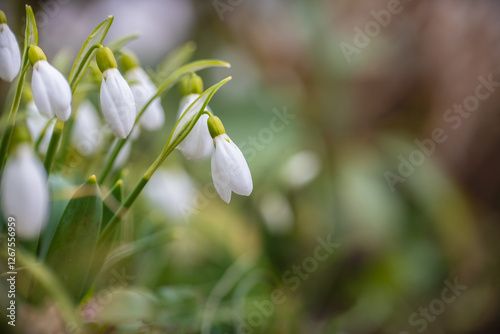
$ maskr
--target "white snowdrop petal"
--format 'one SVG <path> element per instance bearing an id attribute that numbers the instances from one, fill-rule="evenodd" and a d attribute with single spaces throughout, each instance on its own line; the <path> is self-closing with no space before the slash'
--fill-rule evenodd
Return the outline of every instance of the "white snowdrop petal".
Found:
<path id="1" fill-rule="evenodd" d="M 231 189 L 229 183 L 228 175 L 221 169 L 217 160 L 216 154 L 212 155 L 211 163 L 212 177 L 215 188 L 220 197 L 227 203 L 229 203 L 231 199 Z"/>
<path id="2" fill-rule="evenodd" d="M 214 154 L 219 166 L 228 178 L 230 187 L 235 193 L 246 196 L 250 195 L 253 189 L 253 185 L 250 171 L 247 163 L 243 155 L 239 149 L 230 139 L 226 134 L 215 137 L 216 150 Z"/>
<path id="3" fill-rule="evenodd" d="M 64 76 L 54 67 L 44 60 L 41 60 L 33 65 L 32 88 L 34 101 L 39 111 L 48 116 L 54 115 L 63 121 L 66 121 L 69 117 L 71 113 L 71 98 L 72 96 L 69 84 Z"/>
<path id="4" fill-rule="evenodd" d="M 49 97 L 47 92 L 47 88 L 46 88 L 41 75 L 37 69 L 37 63 L 34 67 L 31 83 L 32 92 L 35 104 L 39 112 L 49 118 L 54 116 L 53 110 L 51 107 Z"/>
<path id="5" fill-rule="evenodd" d="M 136 114 L 134 98 L 131 90 L 127 83 L 116 68 L 110 68 L 103 73 L 103 78 L 100 91 L 100 99 L 102 111 L 104 115 L 105 120 L 115 135 L 120 138 L 126 138 L 131 131 L 135 121 Z"/>
<path id="6" fill-rule="evenodd" d="M 191 131 L 177 147 L 188 160 L 193 159 L 197 160 L 206 158 L 213 152 L 213 141 L 208 130 L 207 121 L 209 116 L 205 114 L 199 117 L 199 119 Z M 200 95 L 198 94 L 191 94 L 184 97 L 181 101 L 178 113 L 178 118 L 180 118 L 186 110 Z M 182 128 L 187 120 L 189 120 L 189 116 L 187 114 L 182 121 L 183 124 L 179 124 L 178 128 Z M 206 110 L 209 110 L 208 105 Z"/>
<path id="7" fill-rule="evenodd" d="M 156 94 L 157 88 L 143 69 L 139 67 L 135 67 L 127 72 L 127 76 L 132 83 L 131 87 L 135 101 L 137 114 L 149 100 L 149 99 Z M 156 130 L 162 127 L 164 123 L 164 112 L 159 98 L 156 98 L 148 107 L 141 117 L 140 120 L 141 125 L 146 129 L 152 131 Z"/>
<path id="8" fill-rule="evenodd" d="M 5 24 L 0 24 L 0 78 L 5 81 L 11 82 L 17 75 L 19 73 L 20 67 L 21 58 L 19 46 L 15 37 L 15 36 L 7 24 L 3 23 Z"/>
<path id="9" fill-rule="evenodd" d="M 211 137 L 208 129 L 207 122 L 209 116 L 205 114 L 199 117 L 197 122 L 194 126 L 191 131 L 177 147 L 183 154 L 188 160 L 193 159 L 202 159 L 208 157 L 212 153 L 213 149 L 213 141 Z"/>
<path id="10" fill-rule="evenodd" d="M 1 190 L 2 196 L 2 210 L 5 219 L 12 216 L 16 219 L 16 232 L 19 237 L 32 239 L 36 237 L 46 224 L 49 212 L 49 192 L 47 183 L 45 170 L 42 164 L 37 158 L 29 146 L 24 145 L 19 147 L 17 153 L 9 158 L 5 167 L 2 178 Z"/>

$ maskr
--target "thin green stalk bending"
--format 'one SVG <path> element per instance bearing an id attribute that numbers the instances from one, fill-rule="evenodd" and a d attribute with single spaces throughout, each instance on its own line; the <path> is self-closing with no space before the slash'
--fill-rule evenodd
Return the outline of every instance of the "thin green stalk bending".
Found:
<path id="1" fill-rule="evenodd" d="M 93 57 L 93 52 L 98 48 L 102 48 L 102 44 L 95 44 L 88 50 L 78 68 L 75 74 L 70 83 L 70 84 L 72 92 L 73 94 L 82 76 L 79 75 L 80 73 L 86 65 L 87 62 L 89 58 Z"/>
<path id="2" fill-rule="evenodd" d="M 23 64 L 22 72 L 19 78 L 13 102 L 10 109 L 9 114 L 7 121 L 7 125 L 1 141 L 0 148 L 0 171 L 2 170 L 5 162 L 8 149 L 15 124 L 17 112 L 19 108 L 20 103 L 25 80 L 26 74 L 28 67 Z"/>
<path id="3" fill-rule="evenodd" d="M 64 122 L 58 119 L 57 118 L 54 128 L 50 141 L 45 157 L 44 162 L 44 166 L 47 172 L 47 175 L 49 175 L 60 141 L 64 127 Z"/>

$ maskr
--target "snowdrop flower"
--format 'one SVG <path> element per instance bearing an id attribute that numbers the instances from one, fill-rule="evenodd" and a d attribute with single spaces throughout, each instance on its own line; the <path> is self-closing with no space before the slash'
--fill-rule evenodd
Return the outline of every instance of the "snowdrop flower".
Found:
<path id="1" fill-rule="evenodd" d="M 100 130 L 100 120 L 97 111 L 92 103 L 88 100 L 84 100 L 79 107 L 73 127 L 72 138 L 72 144 L 81 155 L 87 157 L 94 155 L 98 150 L 102 142 L 103 136 L 102 132 Z"/>
<path id="2" fill-rule="evenodd" d="M 64 76 L 54 67 L 48 63 L 45 55 L 41 48 L 32 45 L 29 48 L 28 56 L 33 68 L 32 82 L 31 82 L 33 98 L 38 110 L 43 114 L 48 117 L 56 116 L 59 120 L 67 121 L 71 114 L 71 105 L 72 93 L 68 82 Z"/>
<path id="3" fill-rule="evenodd" d="M 49 191 L 47 183 L 47 176 L 44 168 L 42 164 L 35 155 L 31 147 L 27 144 L 20 144 L 8 160 L 3 173 L 1 182 L 2 208 L 3 215 L 6 220 L 10 217 L 14 217 L 16 221 L 16 232 L 21 238 L 31 239 L 35 238 L 46 224 L 49 212 Z"/>
<path id="4" fill-rule="evenodd" d="M 212 177 L 215 187 L 219 195 L 226 203 L 230 202 L 232 191 L 240 195 L 249 196 L 253 189 L 252 177 L 247 163 L 242 153 L 226 134 L 222 123 L 218 117 L 214 116 L 210 116 L 208 120 L 208 126 L 215 148 L 211 161 Z"/>
<path id="5" fill-rule="evenodd" d="M 15 36 L 7 24 L 7 20 L 5 15 L 3 11 L 0 11 L 0 78 L 5 81 L 11 82 L 15 78 L 19 72 L 21 63 L 21 58 L 19 46 L 15 37 Z"/>
<path id="6" fill-rule="evenodd" d="M 213 152 L 213 142 L 208 130 L 207 121 L 209 116 L 206 114 L 202 114 L 190 132 L 177 147 L 188 160 L 193 159 L 202 159 L 207 157 Z M 200 77 L 196 75 L 192 75 L 192 77 L 188 79 L 187 83 L 183 83 L 183 92 L 185 95 L 181 102 L 178 114 L 178 118 L 180 118 L 186 110 L 200 95 L 203 89 L 203 84 Z M 210 110 L 207 106 L 207 109 L 210 113 Z"/>
<path id="7" fill-rule="evenodd" d="M 96 61 L 99 68 L 102 73 L 102 81 L 100 91 L 100 99 L 101 107 L 105 120 L 114 134 L 118 137 L 124 139 L 129 135 L 134 125 L 136 114 L 136 108 L 133 94 L 128 84 L 118 70 L 115 58 L 111 50 L 106 47 L 98 49 L 96 56 Z"/>
<path id="8" fill-rule="evenodd" d="M 136 112 L 139 113 L 147 102 L 156 94 L 157 88 L 143 69 L 139 66 L 139 62 L 132 54 L 126 53 L 121 56 L 121 62 L 128 80 L 131 84 L 131 88 L 136 104 Z M 140 118 L 140 124 L 147 130 L 152 131 L 160 129 L 163 125 L 165 120 L 164 111 L 162 107 L 160 98 L 155 98 L 150 104 Z"/>

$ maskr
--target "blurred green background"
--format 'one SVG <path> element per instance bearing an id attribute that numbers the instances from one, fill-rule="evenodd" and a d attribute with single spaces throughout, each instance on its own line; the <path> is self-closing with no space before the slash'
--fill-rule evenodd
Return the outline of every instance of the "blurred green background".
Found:
<path id="1" fill-rule="evenodd" d="M 209 161 L 190 162 L 176 152 L 164 163 L 164 178 L 154 179 L 120 229 L 124 241 L 132 242 L 164 229 L 172 232 L 162 240 L 148 240 L 124 260 L 109 263 L 95 288 L 95 297 L 81 311 L 102 333 L 476 333 L 500 333 L 500 236 L 500 155 L 500 95 L 498 91 L 500 56 L 500 4 L 496 1 L 401 1 L 397 7 L 395 1 L 203 0 L 99 1 L 51 0 L 26 2 L 34 8 L 39 27 L 40 45 L 51 59 L 64 49 L 71 61 L 91 29 L 112 13 L 116 17 L 105 43 L 124 35 L 141 31 L 141 37 L 128 45 L 140 58 L 144 67 L 153 71 L 167 53 L 191 40 L 197 45 L 195 59 L 215 58 L 231 62 L 232 68 L 200 71 L 207 88 L 230 74 L 234 79 L 216 94 L 209 107 L 223 120 L 228 134 L 242 150 L 252 171 L 254 190 L 250 198 L 234 195 L 229 206 L 213 192 Z M 174 88 L 163 100 L 167 121 L 163 130 L 153 133 L 141 132 L 123 172 L 127 193 L 161 150 L 175 121 L 180 96 Z M 25 307 L 19 314 L 17 331 L 25 333 L 59 333 L 65 330 L 56 311 L 49 301 L 42 307 Z M 1 0 L 0 5 L 17 37 L 23 34 L 24 2 Z M 0 81 L 0 101 L 5 100 L 10 86 Z M 488 98 L 476 98 L 478 84 Z M 2 330 L 10 330 L 2 319 Z"/>

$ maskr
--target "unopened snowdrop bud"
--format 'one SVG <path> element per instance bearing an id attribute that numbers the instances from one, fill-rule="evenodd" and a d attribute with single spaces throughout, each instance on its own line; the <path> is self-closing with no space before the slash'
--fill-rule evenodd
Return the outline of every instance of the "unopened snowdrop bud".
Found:
<path id="1" fill-rule="evenodd" d="M 38 235 L 45 225 L 47 221 L 49 212 L 49 191 L 47 183 L 47 176 L 43 166 L 34 153 L 31 147 L 27 144 L 20 144 L 9 158 L 6 165 L 2 176 L 1 187 L 1 194 L 2 210 L 5 220 L 12 216 L 16 222 L 16 232 L 19 237 L 29 239 L 33 239 Z"/>
<path id="2" fill-rule="evenodd" d="M 21 63 L 21 58 L 19 46 L 15 37 L 15 36 L 7 24 L 7 20 L 5 15 L 3 11 L 0 11 L 0 78 L 5 81 L 11 82 L 15 78 L 19 72 Z"/>
<path id="3" fill-rule="evenodd" d="M 129 53 L 125 53 L 121 56 L 120 60 L 126 76 L 131 84 L 131 88 L 136 105 L 136 112 L 139 113 L 145 105 L 157 92 L 157 88 L 143 69 L 139 66 L 139 62 L 135 56 Z M 156 98 L 150 103 L 148 107 L 142 115 L 140 119 L 140 124 L 147 130 L 152 131 L 160 129 L 163 126 L 165 117 L 160 98 Z"/>
<path id="4" fill-rule="evenodd" d="M 181 82 L 180 89 L 181 87 L 181 92 L 182 96 L 186 96 L 192 94 L 201 94 L 203 91 L 203 82 L 201 78 L 197 74 L 193 73 L 189 74 L 191 75 L 185 77 Z"/>
<path id="5" fill-rule="evenodd" d="M 100 98 L 101 108 L 105 119 L 114 134 L 118 137 L 124 139 L 129 135 L 134 125 L 136 114 L 136 107 L 132 91 L 128 84 L 118 70 L 115 58 L 111 50 L 106 47 L 98 49 L 96 56 L 96 61 L 99 68 L 102 73 L 102 81 L 100 91 Z"/>
<path id="6" fill-rule="evenodd" d="M 42 49 L 33 45 L 29 47 L 28 56 L 33 69 L 33 73 L 31 82 L 33 98 L 38 110 L 43 114 L 48 117 L 56 116 L 59 120 L 67 121 L 71 114 L 71 102 L 72 96 L 71 89 L 67 80 L 58 70 L 47 62 L 47 59 Z"/>
<path id="7" fill-rule="evenodd" d="M 242 153 L 236 145 L 230 139 L 225 132 L 224 126 L 218 117 L 214 116 L 210 116 L 207 123 L 215 148 L 211 161 L 212 175 L 214 185 L 219 195 L 226 203 L 230 202 L 232 192 L 240 195 L 249 196 L 253 189 L 252 177 L 247 163 Z"/>

